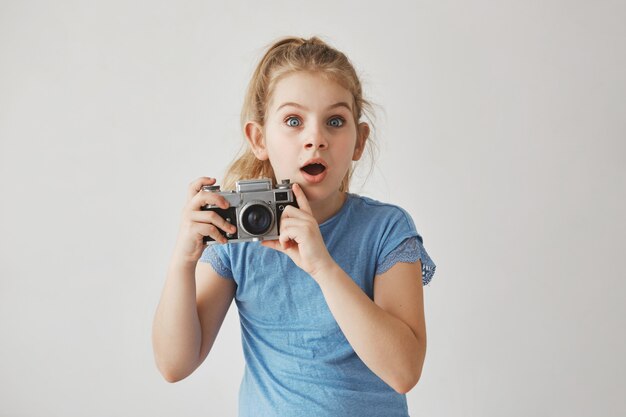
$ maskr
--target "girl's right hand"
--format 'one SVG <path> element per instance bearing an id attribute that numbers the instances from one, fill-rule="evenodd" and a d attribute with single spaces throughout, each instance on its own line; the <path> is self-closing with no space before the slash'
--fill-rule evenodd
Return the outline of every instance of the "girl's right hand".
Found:
<path id="1" fill-rule="evenodd" d="M 200 258 L 205 247 L 203 236 L 209 236 L 219 243 L 226 243 L 227 239 L 221 234 L 220 229 L 231 234 L 236 231 L 236 227 L 228 222 L 213 211 L 203 211 L 199 208 L 208 204 L 217 206 L 226 210 L 230 204 L 221 196 L 212 192 L 203 191 L 202 187 L 206 185 L 215 185 L 216 179 L 208 177 L 201 177 L 189 184 L 187 202 L 183 210 L 180 227 L 175 250 L 175 256 L 182 260 L 196 262 Z"/>

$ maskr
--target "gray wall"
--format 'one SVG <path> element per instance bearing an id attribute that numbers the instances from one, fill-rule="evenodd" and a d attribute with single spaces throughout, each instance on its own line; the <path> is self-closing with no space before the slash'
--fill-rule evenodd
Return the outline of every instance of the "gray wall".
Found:
<path id="1" fill-rule="evenodd" d="M 224 169 L 241 144 L 238 117 L 246 83 L 265 46 L 282 35 L 319 35 L 349 55 L 362 75 L 368 97 L 378 104 L 377 135 L 380 154 L 371 177 L 354 191 L 404 206 L 411 214 L 439 271 L 425 291 L 428 338 L 427 359 L 421 381 L 407 396 L 412 416 L 623 416 L 625 412 L 624 261 L 626 196 L 626 87 L 626 4 L 618 1 L 390 1 L 365 6 L 363 1 L 268 2 L 60 1 L 3 1 L 0 5 L 0 416 L 234 416 L 243 364 L 236 311 L 232 306 L 212 354 L 193 376 L 175 385 L 164 382 L 154 366 L 150 338 L 152 316 L 159 298 L 189 182 L 202 175 L 222 177 Z"/>

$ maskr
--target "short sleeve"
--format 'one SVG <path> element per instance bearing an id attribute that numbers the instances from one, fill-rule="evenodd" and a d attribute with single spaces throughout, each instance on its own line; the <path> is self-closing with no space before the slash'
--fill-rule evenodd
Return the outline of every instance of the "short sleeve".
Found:
<path id="1" fill-rule="evenodd" d="M 415 263 L 419 259 L 422 264 L 422 281 L 424 286 L 428 285 L 434 275 L 436 267 L 423 245 L 422 238 L 418 235 L 406 239 L 386 256 L 377 267 L 377 274 L 382 274 L 386 272 L 398 262 Z"/>
<path id="2" fill-rule="evenodd" d="M 199 261 L 205 263 L 209 263 L 219 275 L 225 278 L 233 279 L 233 275 L 227 251 L 226 250 L 226 245 L 208 245 L 203 252 Z"/>

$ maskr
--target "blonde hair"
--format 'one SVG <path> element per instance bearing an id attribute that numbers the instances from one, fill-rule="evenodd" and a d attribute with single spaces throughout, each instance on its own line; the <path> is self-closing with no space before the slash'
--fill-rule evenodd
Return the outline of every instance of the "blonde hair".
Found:
<path id="1" fill-rule="evenodd" d="M 312 72 L 331 79 L 352 93 L 353 99 L 353 113 L 356 126 L 364 114 L 371 123 L 371 105 L 363 96 L 361 84 L 354 68 L 348 58 L 341 52 L 333 48 L 317 37 L 307 39 L 296 37 L 288 37 L 279 40 L 269 47 L 257 66 L 248 86 L 241 114 L 242 131 L 247 122 L 253 121 L 264 127 L 268 105 L 276 84 L 284 76 L 295 72 L 304 71 Z M 227 170 L 223 184 L 225 189 L 232 189 L 236 181 L 242 179 L 269 178 L 275 181 L 275 175 L 269 160 L 262 161 L 256 158 L 249 145 L 245 145 L 243 152 L 231 164 Z M 342 181 L 339 190 L 348 192 L 353 170 L 351 166 Z M 372 147 L 368 139 L 367 148 Z"/>

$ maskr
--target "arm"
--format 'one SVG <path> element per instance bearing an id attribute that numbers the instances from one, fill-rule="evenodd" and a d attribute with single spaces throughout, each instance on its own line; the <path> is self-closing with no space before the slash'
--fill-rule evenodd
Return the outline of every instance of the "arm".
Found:
<path id="1" fill-rule="evenodd" d="M 308 202 L 300 186 L 296 184 L 293 188 L 300 209 L 290 206 L 286 208 L 281 219 L 281 234 L 278 241 L 263 241 L 263 245 L 285 253 L 317 282 L 335 319 L 349 342 L 357 354 L 372 371 L 398 392 L 407 393 L 420 379 L 426 349 L 426 336 L 424 318 L 421 261 L 412 264 L 399 263 L 380 276 L 375 277 L 373 302 L 352 279 L 340 268 L 327 251 Z"/>
<path id="2" fill-rule="evenodd" d="M 219 276 L 209 264 L 200 263 L 194 264 L 179 261 L 175 259 L 171 263 L 162 296 L 156 312 L 153 327 L 153 347 L 157 366 L 165 379 L 169 382 L 176 382 L 189 376 L 206 358 L 215 340 L 235 293 L 235 282 Z"/>
<path id="3" fill-rule="evenodd" d="M 318 282 L 333 315 L 345 336 L 361 360 L 378 376 L 399 393 L 406 393 L 415 386 L 420 378 L 426 351 L 426 335 L 423 305 L 423 290 L 421 276 L 421 263 L 419 259 L 415 264 L 399 263 L 383 274 L 375 278 L 373 302 L 354 281 L 336 264 L 327 269 L 319 271 L 313 278 Z"/>
<path id="4" fill-rule="evenodd" d="M 166 281 L 153 323 L 153 348 L 157 367 L 168 382 L 175 382 L 188 376 L 203 362 L 210 350 L 234 296 L 236 286 L 234 281 L 221 278 L 209 264 L 197 263 L 204 249 L 203 236 L 210 236 L 219 241 L 225 241 L 218 229 L 226 230 L 232 227 L 213 212 L 201 211 L 200 207 L 205 204 L 214 204 L 224 208 L 228 207 L 227 202 L 213 193 L 201 192 L 202 185 L 214 185 L 215 179 L 203 177 L 190 184 L 187 204 L 184 209 L 177 243 L 168 270 Z"/>

